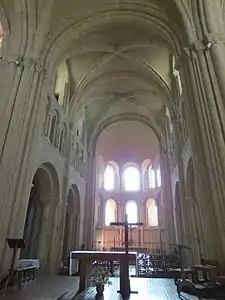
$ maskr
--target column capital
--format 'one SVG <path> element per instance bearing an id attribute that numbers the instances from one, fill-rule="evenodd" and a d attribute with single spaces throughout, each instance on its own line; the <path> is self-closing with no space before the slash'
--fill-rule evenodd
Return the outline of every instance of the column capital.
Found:
<path id="1" fill-rule="evenodd" d="M 24 57 L 20 56 L 16 57 L 5 57 L 1 56 L 0 59 L 0 67 L 5 67 L 10 65 L 14 65 L 17 67 L 21 67 L 30 68 L 34 66 L 36 72 L 41 73 L 47 74 L 48 70 L 48 68 L 42 64 L 38 58 L 37 59 L 30 57 Z"/>
<path id="2" fill-rule="evenodd" d="M 177 65 L 179 70 L 179 66 L 181 66 L 183 61 L 187 59 L 194 60 L 197 56 L 197 54 L 204 53 L 206 53 L 212 46 L 217 45 L 225 45 L 225 35 L 222 31 L 217 33 L 209 33 L 205 35 L 203 39 L 198 39 L 191 44 L 183 48 L 182 52 L 178 58 Z"/>
<path id="3" fill-rule="evenodd" d="M 210 47 L 211 47 L 211 45 L 223 44 L 225 44 L 225 36 L 224 32 L 218 32 L 214 33 L 209 33 L 205 35 L 204 39 L 204 43 Z M 212 44 L 210 45 L 208 44 Z"/>

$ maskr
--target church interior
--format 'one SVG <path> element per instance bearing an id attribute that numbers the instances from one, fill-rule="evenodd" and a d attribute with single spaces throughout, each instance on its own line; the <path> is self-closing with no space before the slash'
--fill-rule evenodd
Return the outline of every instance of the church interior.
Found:
<path id="1" fill-rule="evenodd" d="M 91 275 L 94 269 L 108 269 L 113 284 L 105 289 L 103 300 L 120 299 L 116 292 L 119 287 L 123 299 L 151 298 L 156 299 L 179 299 L 181 292 L 191 292 L 184 297 L 192 299 L 225 299 L 225 58 L 225 0 L 38 0 L 0 0 L 0 249 L 0 290 L 6 299 L 44 299 L 51 288 L 51 299 L 85 299 L 85 293 L 92 298 Z M 139 296 L 130 293 L 133 288 L 138 290 Z"/>

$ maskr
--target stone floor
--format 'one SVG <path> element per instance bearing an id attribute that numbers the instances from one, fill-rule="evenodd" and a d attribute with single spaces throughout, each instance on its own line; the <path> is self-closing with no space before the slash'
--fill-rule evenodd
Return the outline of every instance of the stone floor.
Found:
<path id="1" fill-rule="evenodd" d="M 65 295 L 69 296 L 64 300 L 69 300 L 77 293 L 79 286 L 79 277 L 61 276 L 55 276 L 47 277 L 38 275 L 34 282 L 31 282 L 23 285 L 21 291 L 11 291 L 11 293 L 3 297 L 0 296 L 0 300 L 56 300 L 60 299 Z"/>
<path id="2" fill-rule="evenodd" d="M 146 299 L 155 300 L 180 300 L 176 292 L 176 288 L 173 282 L 173 280 L 169 279 L 155 279 L 135 278 L 131 278 L 131 289 L 134 291 L 138 291 L 138 294 L 131 294 L 130 300 L 148 300 Z M 109 287 L 105 287 L 104 296 L 98 300 L 120 300 L 121 298 L 117 291 L 119 287 L 119 278 L 113 278 L 113 285 Z M 78 296 L 72 299 L 77 300 L 92 300 L 96 299 L 95 297 L 96 293 L 94 288 L 90 288 L 84 295 Z M 198 300 L 198 298 L 194 296 L 188 295 L 183 293 L 182 295 L 184 300 Z"/>
<path id="3" fill-rule="evenodd" d="M 13 292 L 12 294 L 0 298 L 4 300 L 67 300 L 78 299 L 91 300 L 95 299 L 95 289 L 91 288 L 85 296 L 75 298 L 74 296 L 78 289 L 79 277 L 59 276 L 53 276 L 51 277 L 37 277 L 36 281 L 26 286 L 20 291 Z M 179 300 L 179 299 L 176 293 L 176 288 L 172 279 L 153 279 L 135 278 L 131 278 L 131 289 L 138 292 L 138 294 L 132 294 L 129 300 L 135 300 L 139 299 L 143 300 L 147 299 L 156 300 Z M 121 299 L 117 291 L 119 288 L 119 278 L 113 278 L 113 285 L 105 288 L 104 297 L 98 300 L 117 300 Z M 197 300 L 196 297 L 184 294 L 186 300 Z"/>

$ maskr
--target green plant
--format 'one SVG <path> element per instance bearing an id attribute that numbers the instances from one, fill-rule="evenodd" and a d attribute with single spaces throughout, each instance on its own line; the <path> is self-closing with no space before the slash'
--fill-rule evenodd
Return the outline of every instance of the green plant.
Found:
<path id="1" fill-rule="evenodd" d="M 90 272 L 92 286 L 95 286 L 108 285 L 108 286 L 112 284 L 112 281 L 110 281 L 110 276 L 112 275 L 108 272 L 107 268 L 100 267 L 96 267 L 92 269 L 91 274 Z"/>

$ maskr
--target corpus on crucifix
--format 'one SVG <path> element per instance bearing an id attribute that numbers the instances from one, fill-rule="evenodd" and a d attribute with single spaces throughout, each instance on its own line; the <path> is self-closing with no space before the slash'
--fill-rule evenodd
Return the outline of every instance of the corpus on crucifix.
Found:
<path id="1" fill-rule="evenodd" d="M 132 292 L 130 289 L 129 269 L 129 255 L 128 257 L 129 249 L 129 240 L 128 236 L 129 232 L 128 233 L 129 226 L 143 226 L 143 222 L 131 223 L 128 222 L 128 216 L 129 215 L 125 214 L 125 221 L 123 222 L 112 222 L 111 221 L 110 226 L 120 226 L 124 227 L 124 232 L 125 238 L 124 242 L 125 246 L 125 258 L 123 262 L 121 262 L 120 269 L 120 279 L 120 285 L 121 289 L 122 290 L 118 291 L 123 297 L 124 298 L 129 297 L 130 293 L 138 293 L 136 292 Z"/>

